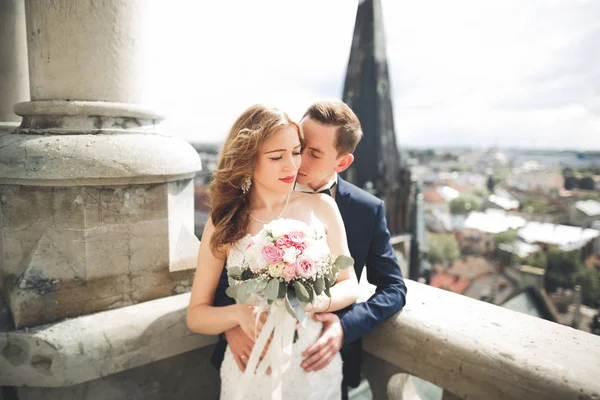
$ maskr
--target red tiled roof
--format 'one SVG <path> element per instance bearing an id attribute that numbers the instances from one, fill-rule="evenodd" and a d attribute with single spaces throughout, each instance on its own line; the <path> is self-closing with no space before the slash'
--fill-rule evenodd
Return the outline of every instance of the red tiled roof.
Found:
<path id="1" fill-rule="evenodd" d="M 423 192 L 424 200 L 425 202 L 430 203 L 445 203 L 445 199 L 444 198 L 435 188 L 430 188 L 432 189 L 427 189 Z"/>
<path id="2" fill-rule="evenodd" d="M 462 277 L 458 277 L 450 274 L 441 272 L 434 275 L 430 282 L 430 286 L 450 291 L 459 294 L 463 294 L 466 290 L 470 283 L 470 280 Z"/>
<path id="3" fill-rule="evenodd" d="M 467 191 L 467 189 L 466 187 L 453 182 L 451 182 L 446 185 L 453 189 L 454 189 L 460 193 L 463 193 Z"/>
<path id="4" fill-rule="evenodd" d="M 453 275 L 463 277 L 467 279 L 474 279 L 481 276 L 495 272 L 495 268 L 492 263 L 483 257 L 469 256 L 463 259 L 460 258 L 454 261 L 448 272 Z"/>

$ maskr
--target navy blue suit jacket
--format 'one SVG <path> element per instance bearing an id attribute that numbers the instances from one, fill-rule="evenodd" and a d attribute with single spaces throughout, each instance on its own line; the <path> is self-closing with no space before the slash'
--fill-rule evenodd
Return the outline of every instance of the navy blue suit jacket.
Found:
<path id="1" fill-rule="evenodd" d="M 344 378 L 346 383 L 356 387 L 360 376 L 361 350 L 360 338 L 373 330 L 375 326 L 402 309 L 405 304 L 407 290 L 393 249 L 390 243 L 390 234 L 388 230 L 383 201 L 338 177 L 335 199 L 345 225 L 350 252 L 355 262 L 354 269 L 359 280 L 366 265 L 368 282 L 376 286 L 376 293 L 366 302 L 358 303 L 338 312 L 344 332 L 344 347 L 341 352 L 344 359 Z M 224 294 L 228 284 L 225 267 L 215 295 L 214 306 L 232 305 L 235 301 Z M 214 365 L 219 368 L 222 361 L 226 345 L 223 334 L 217 346 L 212 359 Z"/>

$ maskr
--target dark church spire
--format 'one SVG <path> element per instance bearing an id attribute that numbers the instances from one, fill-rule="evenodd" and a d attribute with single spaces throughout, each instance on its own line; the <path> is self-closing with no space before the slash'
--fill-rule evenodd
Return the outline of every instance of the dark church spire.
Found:
<path id="1" fill-rule="evenodd" d="M 385 189 L 397 184 L 399 177 L 400 161 L 395 136 L 390 86 L 385 45 L 385 38 L 380 0 L 364 0 L 359 2 L 352 45 L 342 99 L 350 106 L 360 119 L 364 134 L 363 139 L 355 151 L 355 161 L 345 176 L 359 187 L 368 189 L 372 187 L 376 195 L 383 198 Z"/>

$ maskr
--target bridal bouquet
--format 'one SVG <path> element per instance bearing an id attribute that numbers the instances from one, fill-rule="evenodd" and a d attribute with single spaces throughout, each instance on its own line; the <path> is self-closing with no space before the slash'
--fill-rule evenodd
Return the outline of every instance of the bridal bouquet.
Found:
<path id="1" fill-rule="evenodd" d="M 284 300 L 288 313 L 301 322 L 304 318 L 303 310 L 307 304 L 312 304 L 320 294 L 324 294 L 331 297 L 330 290 L 336 280 L 339 270 L 353 265 L 353 258 L 346 256 L 339 256 L 334 260 L 326 245 L 325 238 L 303 222 L 291 219 L 277 219 L 264 226 L 260 232 L 253 237 L 245 249 L 242 264 L 228 266 L 229 287 L 226 294 L 243 304 L 254 294 L 271 304 L 278 299 Z"/>

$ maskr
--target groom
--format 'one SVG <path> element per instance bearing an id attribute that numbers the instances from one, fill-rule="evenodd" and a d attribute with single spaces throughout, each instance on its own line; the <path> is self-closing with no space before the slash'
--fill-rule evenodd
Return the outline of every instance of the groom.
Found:
<path id="1" fill-rule="evenodd" d="M 297 180 L 296 190 L 329 194 L 335 199 L 345 225 L 350 252 L 355 261 L 354 267 L 359 280 L 366 266 L 368 281 L 377 287 L 375 294 L 364 303 L 358 303 L 336 313 L 324 313 L 315 315 L 315 319 L 323 322 L 323 331 L 319 339 L 305 351 L 302 366 L 307 372 L 320 370 L 329 364 L 337 352 L 341 350 L 344 363 L 343 395 L 346 399 L 348 386 L 356 387 L 360 381 L 360 368 L 362 351 L 360 338 L 386 319 L 402 309 L 406 300 L 406 288 L 390 240 L 383 202 L 379 199 L 340 178 L 337 174 L 347 169 L 354 160 L 353 152 L 362 137 L 360 122 L 352 110 L 342 101 L 317 102 L 309 107 L 301 121 L 306 143 Z M 254 342 L 244 334 L 239 326 L 224 333 L 239 368 L 244 370 Z M 213 302 L 218 306 L 232 304 L 233 300 L 226 296 L 227 278 L 223 273 Z M 222 361 L 226 343 L 221 339 L 213 356 L 213 364 L 219 368 Z"/>

